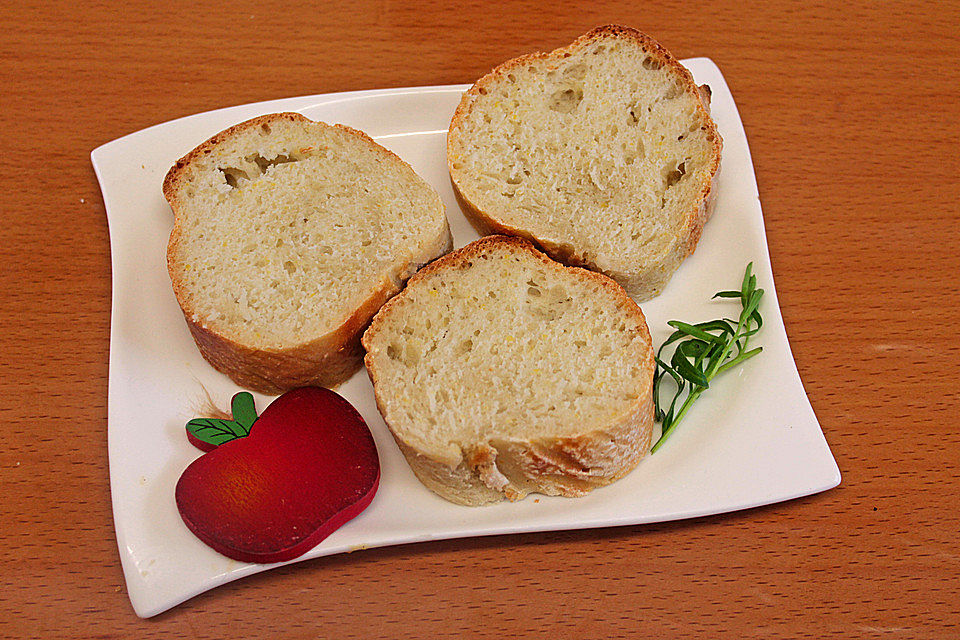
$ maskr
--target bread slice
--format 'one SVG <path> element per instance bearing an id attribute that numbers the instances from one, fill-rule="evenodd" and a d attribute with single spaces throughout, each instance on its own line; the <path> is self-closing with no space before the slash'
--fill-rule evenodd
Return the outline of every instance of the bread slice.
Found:
<path id="1" fill-rule="evenodd" d="M 242 387 L 273 394 L 304 385 L 334 386 L 349 377 L 363 362 L 359 336 L 382 304 L 400 290 L 405 280 L 420 266 L 453 247 L 441 197 L 404 162 L 357 130 L 311 121 L 295 112 L 261 116 L 227 129 L 194 149 L 169 170 L 162 189 L 175 215 L 167 256 L 172 285 L 190 330 L 204 358 Z"/>
<path id="2" fill-rule="evenodd" d="M 505 62 L 477 81 L 464 95 L 452 120 L 448 140 L 448 168 L 462 206 L 481 233 L 503 233 L 531 238 L 555 259 L 599 271 L 617 280 L 639 302 L 659 294 L 684 258 L 694 251 L 709 214 L 713 183 L 720 165 L 722 141 L 708 113 L 709 87 L 697 87 L 689 71 L 655 41 L 631 28 L 605 25 L 590 32 L 569 45 L 549 53 L 536 53 Z"/>
<path id="3" fill-rule="evenodd" d="M 447 500 L 468 506 L 522 498 L 530 492 L 577 497 L 626 475 L 648 451 L 653 423 L 652 382 L 654 363 L 651 341 L 643 314 L 620 286 L 605 276 L 552 261 L 526 241 L 515 237 L 487 236 L 432 263 L 410 279 L 407 288 L 383 307 L 364 334 L 365 363 L 373 383 L 378 407 L 412 469 L 423 484 Z"/>

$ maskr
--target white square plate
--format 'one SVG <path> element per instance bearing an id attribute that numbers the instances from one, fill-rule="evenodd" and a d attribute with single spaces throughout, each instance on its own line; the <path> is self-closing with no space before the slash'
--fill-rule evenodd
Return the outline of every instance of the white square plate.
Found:
<path id="1" fill-rule="evenodd" d="M 376 408 L 367 374 L 362 370 L 338 390 L 361 412 L 375 436 L 382 463 L 381 489 L 368 509 L 298 560 L 364 548 L 446 538 L 658 522 L 744 509 L 823 491 L 840 483 L 839 471 L 804 392 L 789 347 L 774 288 L 755 178 L 745 135 L 734 101 L 718 68 L 707 58 L 684 61 L 699 83 L 708 83 L 713 91 L 712 111 L 725 142 L 716 209 L 695 254 L 683 264 L 661 296 L 642 305 L 656 345 L 670 333 L 666 320 L 700 321 L 738 313 L 737 302 L 709 300 L 715 291 L 738 287 L 746 264 L 751 261 L 765 294 L 761 310 L 766 324 L 754 341 L 765 348 L 762 355 L 720 378 L 692 410 L 668 444 L 621 481 L 579 499 L 539 497 L 480 508 L 461 507 L 442 500 L 420 485 L 405 463 Z M 204 386 L 222 407 L 239 388 L 205 362 L 195 348 L 170 287 L 164 256 L 173 217 L 160 191 L 164 174 L 178 158 L 219 130 L 252 117 L 276 111 L 298 111 L 312 119 L 346 124 L 364 131 L 409 162 L 443 197 L 457 248 L 477 238 L 454 199 L 445 165 L 446 128 L 466 85 L 365 91 L 284 99 L 218 110 L 158 125 L 105 144 L 92 152 L 92 161 L 101 185 L 110 228 L 113 275 L 108 431 L 111 486 L 117 538 L 129 595 L 137 615 L 150 617 L 210 588 L 277 565 L 251 565 L 227 559 L 204 545 L 183 526 L 174 501 L 174 486 L 183 469 L 200 454 L 186 440 L 184 426 L 200 405 Z M 257 395 L 257 407 L 262 411 L 271 399 Z"/>

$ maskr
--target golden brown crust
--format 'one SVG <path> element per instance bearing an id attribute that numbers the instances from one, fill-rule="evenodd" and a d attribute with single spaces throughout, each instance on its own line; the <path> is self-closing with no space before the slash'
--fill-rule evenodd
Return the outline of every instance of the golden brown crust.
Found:
<path id="1" fill-rule="evenodd" d="M 235 125 L 215 135 L 178 160 L 166 174 L 163 184 L 163 192 L 174 214 L 174 224 L 168 244 L 167 263 L 173 289 L 191 334 L 204 358 L 217 370 L 227 375 L 240 386 L 266 394 L 278 394 L 292 388 L 315 385 L 334 387 L 347 380 L 362 366 L 364 352 L 360 342 L 361 335 L 378 309 L 401 288 L 404 281 L 423 263 L 451 250 L 452 240 L 445 217 L 442 232 L 427 242 L 421 252 L 407 256 L 406 262 L 399 266 L 396 273 L 384 274 L 383 279 L 364 301 L 343 318 L 333 331 L 309 341 L 284 348 L 267 349 L 241 344 L 199 322 L 177 275 L 176 250 L 182 233 L 179 190 L 185 173 L 192 163 L 213 152 L 219 144 L 248 130 L 285 120 L 313 123 L 301 114 L 288 112 L 264 115 Z M 332 125 L 367 141 L 383 156 L 393 158 L 406 165 L 404 161 L 362 132 L 343 125 Z"/>
<path id="2" fill-rule="evenodd" d="M 653 428 L 652 378 L 654 367 L 652 342 L 642 311 L 616 282 L 598 273 L 557 263 L 536 249 L 532 243 L 519 237 L 492 235 L 482 238 L 427 265 L 409 280 L 408 289 L 436 272 L 460 270 L 491 248 L 507 246 L 514 251 L 526 252 L 552 269 L 558 269 L 598 284 L 615 299 L 624 311 L 636 319 L 642 338 L 649 347 L 645 355 L 643 372 L 645 395 L 638 398 L 629 411 L 607 424 L 593 425 L 576 437 L 544 438 L 529 440 L 499 438 L 467 447 L 450 457 L 420 450 L 405 440 L 387 423 L 399 447 L 418 479 L 426 486 L 449 501 L 468 506 L 477 506 L 503 500 L 518 500 L 533 492 L 561 496 L 576 497 L 617 480 L 631 471 L 648 452 Z M 406 289 L 385 304 L 374 318 L 361 341 L 367 352 L 364 361 L 373 385 L 378 408 L 386 420 L 386 404 L 381 394 L 380 376 L 371 353 L 373 337 L 404 302 L 407 294 Z"/>
<path id="3" fill-rule="evenodd" d="M 260 349 L 240 344 L 201 325 L 184 312 L 189 329 L 203 357 L 216 369 L 227 375 L 239 386 L 267 394 L 276 395 L 295 387 L 314 386 L 335 387 L 353 375 L 362 366 L 363 354 L 360 338 L 370 319 L 385 301 L 397 292 L 398 288 L 390 282 L 384 282 L 338 329 L 314 341 L 285 349 Z"/>
<path id="4" fill-rule="evenodd" d="M 659 294 L 679 264 L 695 250 L 707 221 L 711 215 L 722 152 L 722 139 L 709 113 L 710 87 L 697 86 L 689 70 L 655 40 L 633 28 L 617 25 L 604 25 L 596 28 L 578 38 L 570 44 L 547 53 L 539 52 L 524 55 L 504 62 L 479 79 L 466 91 L 457 108 L 451 121 L 447 147 L 448 169 L 456 196 L 471 224 L 481 233 L 500 233 L 519 236 L 533 241 L 553 258 L 571 265 L 582 266 L 599 271 L 618 281 L 633 296 L 641 301 Z M 607 37 L 618 37 L 633 40 L 662 64 L 667 66 L 676 74 L 686 91 L 698 99 L 697 110 L 707 129 L 707 138 L 715 143 L 706 179 L 700 189 L 699 206 L 687 213 L 684 226 L 670 254 L 654 268 L 638 273 L 602 269 L 579 248 L 569 243 L 536 235 L 529 231 L 505 224 L 467 198 L 458 185 L 454 163 L 462 121 L 476 104 L 476 97 L 486 92 L 490 86 L 502 80 L 514 69 L 535 60 L 562 59 L 571 52 Z"/>
<path id="5" fill-rule="evenodd" d="M 178 187 L 186 168 L 194 162 L 211 153 L 221 143 L 235 136 L 248 130 L 282 120 L 311 122 L 307 118 L 298 113 L 292 112 L 283 112 L 260 116 L 234 125 L 216 134 L 199 145 L 177 161 L 168 171 L 162 184 L 162 191 L 165 198 L 171 205 L 176 196 Z M 173 213 L 176 217 L 176 208 Z"/>
<path id="6" fill-rule="evenodd" d="M 485 236 L 457 250 L 451 252 L 427 264 L 413 275 L 407 283 L 408 288 L 437 271 L 459 269 L 492 247 L 499 245 L 507 245 L 515 250 L 529 253 L 539 261 L 551 268 L 561 268 L 578 276 L 595 282 L 604 288 L 607 292 L 616 297 L 629 313 L 635 314 L 641 322 L 646 333 L 646 322 L 641 310 L 617 282 L 591 270 L 573 266 L 566 266 L 555 261 L 537 249 L 533 242 L 519 236 L 494 234 Z M 405 297 L 402 293 L 386 303 L 373 319 L 368 329 L 376 333 L 378 324 L 383 322 L 392 307 L 402 301 Z M 369 350 L 368 342 L 364 341 L 363 346 Z M 649 340 L 648 332 L 645 337 Z"/>
<path id="7" fill-rule="evenodd" d="M 211 153 L 221 143 L 248 130 L 286 120 L 294 122 L 311 123 L 315 122 L 298 113 L 294 112 L 280 112 L 256 117 L 232 126 L 216 134 L 199 145 L 177 161 L 168 171 L 162 184 L 162 191 L 165 198 L 173 208 L 173 203 L 177 198 L 177 192 L 186 168 L 196 161 Z M 382 156 L 393 158 L 407 166 L 410 166 L 390 150 L 378 144 L 364 132 L 342 124 L 335 124 L 330 126 L 345 131 L 372 144 L 378 153 Z M 173 214 L 177 215 L 176 207 Z"/>
<path id="8" fill-rule="evenodd" d="M 506 224 L 497 220 L 486 213 L 464 195 L 456 183 L 452 183 L 453 191 L 458 202 L 467 219 L 478 233 L 482 235 L 503 235 L 521 238 L 530 242 L 546 253 L 553 259 L 570 266 L 581 267 L 599 272 L 619 282 L 627 276 L 623 274 L 602 270 L 591 264 L 577 248 L 568 243 L 555 242 L 543 237 L 538 237 L 526 230 Z"/>

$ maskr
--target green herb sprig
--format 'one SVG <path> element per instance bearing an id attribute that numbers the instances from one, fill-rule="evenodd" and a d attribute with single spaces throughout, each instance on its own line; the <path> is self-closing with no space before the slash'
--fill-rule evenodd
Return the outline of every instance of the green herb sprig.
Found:
<path id="1" fill-rule="evenodd" d="M 656 452 L 676 428 L 691 406 L 709 386 L 716 375 L 740 364 L 761 352 L 762 346 L 747 350 L 749 339 L 762 328 L 762 318 L 758 309 L 764 290 L 757 288 L 757 278 L 752 273 L 752 261 L 746 267 L 740 290 L 720 291 L 712 298 L 739 298 L 742 308 L 738 320 L 722 319 L 690 324 L 674 320 L 666 324 L 676 329 L 661 346 L 657 354 L 653 388 L 656 420 L 662 422 L 662 434 L 650 451 Z M 668 374 L 676 386 L 676 393 L 665 411 L 660 400 L 661 387 Z M 677 343 L 668 365 L 663 354 L 665 348 L 673 343 Z M 687 392 L 679 408 L 677 403 Z"/>

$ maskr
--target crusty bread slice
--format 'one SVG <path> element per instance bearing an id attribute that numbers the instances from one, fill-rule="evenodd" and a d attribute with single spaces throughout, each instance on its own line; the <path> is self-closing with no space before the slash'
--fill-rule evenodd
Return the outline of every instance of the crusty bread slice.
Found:
<path id="1" fill-rule="evenodd" d="M 225 130 L 197 147 L 174 165 L 165 178 L 162 190 L 176 216 L 168 247 L 168 267 L 175 294 L 201 353 L 213 366 L 244 387 L 270 394 L 305 385 L 334 386 L 349 377 L 363 362 L 359 336 L 379 307 L 402 287 L 405 280 L 423 264 L 452 248 L 449 228 L 439 195 L 404 162 L 357 130 L 311 121 L 295 112 L 261 116 Z"/>
<path id="2" fill-rule="evenodd" d="M 648 451 L 653 423 L 652 382 L 654 363 L 651 341 L 642 311 L 617 283 L 602 275 L 554 262 L 519 237 L 487 236 L 432 263 L 411 278 L 406 289 L 382 307 L 364 335 L 365 363 L 373 383 L 378 407 L 415 474 L 429 488 L 452 502 L 467 505 L 521 499 L 530 492 L 576 497 L 628 474 Z"/>
<path id="3" fill-rule="evenodd" d="M 713 182 L 720 165 L 722 141 L 708 113 L 709 88 L 696 86 L 690 73 L 659 44 L 634 29 L 608 25 L 594 30 L 567 46 L 548 53 L 536 53 L 508 61 L 478 80 L 464 95 L 454 115 L 448 138 L 448 165 L 453 184 L 467 215 L 482 232 L 506 233 L 532 239 L 556 259 L 597 270 L 617 280 L 637 301 L 658 295 L 684 258 L 694 251 L 709 213 Z"/>

